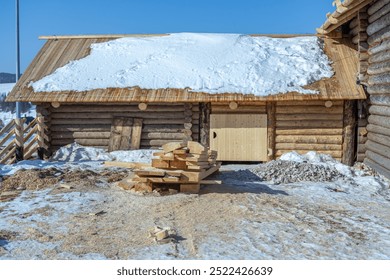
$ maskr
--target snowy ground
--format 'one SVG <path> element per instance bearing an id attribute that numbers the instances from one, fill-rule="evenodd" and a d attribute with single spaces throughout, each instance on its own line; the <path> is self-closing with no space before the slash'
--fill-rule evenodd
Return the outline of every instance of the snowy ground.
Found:
<path id="1" fill-rule="evenodd" d="M 4 175 L 13 173 L 19 168 L 41 168 L 37 170 L 20 171 L 13 177 L 3 177 L 2 189 L 6 187 L 9 179 L 26 176 L 35 182 L 16 191 L 21 193 L 12 200 L 0 202 L 0 259 L 390 259 L 390 182 L 365 167 L 350 168 L 336 162 L 329 157 L 312 153 L 302 156 L 292 153 L 284 156 L 285 161 L 277 161 L 262 165 L 224 165 L 215 178 L 223 180 L 224 185 L 204 186 L 199 195 L 180 194 L 163 196 L 157 194 L 143 195 L 126 191 L 116 187 L 114 182 L 130 170 L 104 169 L 94 155 L 101 158 L 114 156 L 98 150 L 83 150 L 78 146 L 72 146 L 56 154 L 59 158 L 71 155 L 84 155 L 85 161 L 80 161 L 77 156 L 65 162 L 26 161 L 12 167 L 3 166 L 0 172 Z M 177 232 L 174 243 L 156 244 L 147 234 L 154 225 L 173 227 Z M 129 152 L 125 155 L 128 161 L 141 156 L 146 162 L 145 152 L 138 151 L 134 154 Z M 301 170 L 302 175 L 291 175 L 290 168 Z M 48 188 L 37 185 L 39 178 L 46 181 Z M 289 183 L 279 183 L 279 176 L 288 177 Z"/>

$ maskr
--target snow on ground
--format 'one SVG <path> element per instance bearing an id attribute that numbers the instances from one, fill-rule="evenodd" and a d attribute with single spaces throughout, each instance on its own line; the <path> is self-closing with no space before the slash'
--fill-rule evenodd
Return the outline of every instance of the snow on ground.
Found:
<path id="1" fill-rule="evenodd" d="M 123 38 L 103 43 L 93 44 L 90 55 L 77 61 L 73 61 L 40 80 L 31 84 L 36 92 L 47 91 L 65 91 L 69 90 L 78 91 L 91 90 L 99 88 L 124 88 L 137 86 L 148 89 L 171 88 L 189 88 L 193 91 L 212 93 L 234 93 L 253 94 L 261 96 L 288 92 L 317 93 L 303 87 L 318 80 L 331 77 L 333 73 L 328 58 L 323 52 L 320 40 L 316 37 L 302 37 L 282 39 L 265 37 L 252 37 L 248 35 L 230 34 L 209 34 L 179 33 L 166 36 Z"/>
<path id="2" fill-rule="evenodd" d="M 83 187 L 82 181 L 72 189 L 63 190 L 56 187 L 32 191 L 27 189 L 12 201 L 0 202 L 0 259 L 390 259 L 390 187 L 388 181 L 363 165 L 353 168 L 345 166 L 327 156 L 311 152 L 303 156 L 293 153 L 284 155 L 282 160 L 260 165 L 223 165 L 220 172 L 213 177 L 223 180 L 223 185 L 202 187 L 200 195 L 189 195 L 183 194 L 160 196 L 156 194 L 142 195 L 125 191 L 114 186 Z M 61 162 L 55 161 L 40 164 L 42 168 L 53 167 L 64 170 L 71 166 L 75 169 L 95 168 L 95 172 L 104 172 L 99 160 L 92 165 L 94 159 L 102 160 L 102 152 L 84 149 L 88 156 L 76 156 L 72 159 L 87 158 L 88 161 Z M 295 166 L 307 168 L 317 166 L 320 173 L 306 171 L 308 181 L 293 180 L 288 183 L 276 183 L 276 176 L 289 176 L 278 170 L 280 161 L 287 167 Z M 177 230 L 176 243 L 156 244 L 148 235 L 148 231 L 155 225 L 171 227 Z M 75 147 L 70 145 L 68 152 L 64 151 L 60 153 L 66 157 L 74 153 Z M 273 180 L 265 180 L 264 171 L 273 173 Z M 322 181 L 317 181 L 325 174 L 331 174 Z M 78 146 L 76 154 L 82 152 Z M 109 173 L 119 169 L 108 169 Z"/>

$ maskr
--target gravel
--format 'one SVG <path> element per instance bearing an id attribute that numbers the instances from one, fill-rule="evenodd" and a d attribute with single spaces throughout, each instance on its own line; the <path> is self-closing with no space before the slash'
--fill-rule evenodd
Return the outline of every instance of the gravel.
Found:
<path id="1" fill-rule="evenodd" d="M 298 162 L 279 160 L 275 160 L 264 164 L 259 165 L 249 170 L 260 178 L 260 180 L 272 182 L 274 184 L 282 184 L 300 182 L 333 182 L 339 179 L 344 179 L 345 176 L 335 169 L 326 166 L 302 162 Z"/>

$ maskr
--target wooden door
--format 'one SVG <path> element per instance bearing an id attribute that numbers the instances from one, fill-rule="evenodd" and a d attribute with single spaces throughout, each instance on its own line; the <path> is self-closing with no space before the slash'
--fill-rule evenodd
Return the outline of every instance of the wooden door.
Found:
<path id="1" fill-rule="evenodd" d="M 137 119 L 122 117 L 114 117 L 111 126 L 111 131 L 110 135 L 109 148 L 108 147 L 109 152 L 119 150 L 139 149 L 140 145 L 141 136 L 142 128 L 142 119 Z"/>
<path id="2" fill-rule="evenodd" d="M 218 160 L 225 161 L 267 161 L 267 114 L 210 114 L 210 149 L 218 151 Z"/>

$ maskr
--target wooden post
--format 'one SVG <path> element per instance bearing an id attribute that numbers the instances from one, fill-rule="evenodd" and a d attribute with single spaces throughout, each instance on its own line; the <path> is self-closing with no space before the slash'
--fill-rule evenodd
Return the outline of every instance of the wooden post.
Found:
<path id="1" fill-rule="evenodd" d="M 45 142 L 46 125 L 45 124 L 44 117 L 40 116 L 38 117 L 37 118 L 37 133 L 38 139 L 37 137 L 38 147 L 38 151 L 37 149 L 38 156 L 40 159 L 44 159 L 44 156 L 48 154 L 47 148 L 48 148 L 47 144 Z"/>
<path id="2" fill-rule="evenodd" d="M 184 140 L 185 142 L 194 140 L 193 139 L 192 136 L 192 129 L 191 131 L 192 125 L 192 104 L 190 103 L 185 103 L 184 106 L 185 123 L 184 124 Z"/>
<path id="3" fill-rule="evenodd" d="M 24 158 L 24 133 L 24 125 L 25 119 L 16 118 L 15 121 L 15 140 L 16 148 L 15 153 L 16 161 L 22 161 Z"/>
<path id="4" fill-rule="evenodd" d="M 276 134 L 276 103 L 274 102 L 267 102 L 267 122 L 268 152 L 268 161 L 274 160 L 275 158 L 275 152 L 276 140 L 275 142 Z"/>
<path id="5" fill-rule="evenodd" d="M 200 111 L 199 130 L 199 136 L 200 142 L 203 146 L 208 147 L 210 146 L 210 134 L 209 136 L 210 130 L 210 119 L 211 103 L 200 103 L 199 106 Z"/>
<path id="6" fill-rule="evenodd" d="M 356 117 L 356 101 L 352 100 L 348 100 L 344 102 L 343 128 L 344 132 L 343 133 L 343 148 L 342 163 L 352 166 L 355 161 L 356 145 L 356 124 L 357 126 Z"/>

